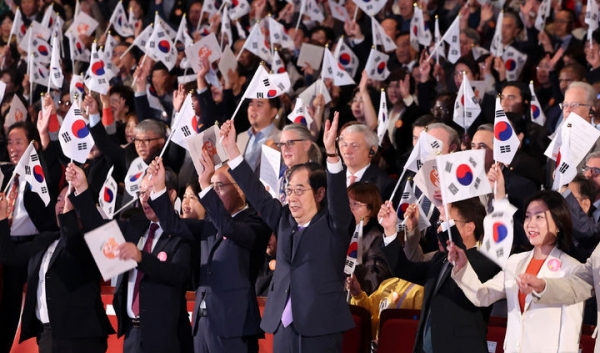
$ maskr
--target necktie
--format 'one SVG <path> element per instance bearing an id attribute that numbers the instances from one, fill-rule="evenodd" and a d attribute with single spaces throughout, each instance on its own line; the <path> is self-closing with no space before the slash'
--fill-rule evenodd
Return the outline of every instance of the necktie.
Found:
<path id="1" fill-rule="evenodd" d="M 291 289 L 288 293 L 288 299 L 284 308 L 281 318 L 281 322 L 284 327 L 288 327 L 293 321 L 292 309 L 291 298 Z M 299 226 L 298 225 L 296 233 L 302 230 L 305 227 Z M 292 240 L 291 238 L 292 246 L 292 255 L 293 253 L 293 233 L 292 236 Z"/>
<path id="2" fill-rule="evenodd" d="M 355 175 L 350 175 L 348 178 L 348 186 L 349 186 L 356 182 L 357 178 Z"/>
<path id="3" fill-rule="evenodd" d="M 137 273 L 136 280 L 134 286 L 133 293 L 132 310 L 135 316 L 139 318 L 139 288 L 141 280 L 143 276 L 143 272 L 138 270 Z M 159 226 L 155 223 L 151 223 L 147 239 L 142 250 L 144 252 L 151 253 L 152 245 L 155 235 L 156 231 Z"/>
<path id="4" fill-rule="evenodd" d="M 12 224 L 14 212 L 15 203 L 18 196 L 19 186 L 19 177 L 20 176 L 16 175 L 15 176 L 12 183 L 11 188 L 8 194 L 8 201 L 7 214 L 8 218 L 9 226 L 12 226 Z"/>

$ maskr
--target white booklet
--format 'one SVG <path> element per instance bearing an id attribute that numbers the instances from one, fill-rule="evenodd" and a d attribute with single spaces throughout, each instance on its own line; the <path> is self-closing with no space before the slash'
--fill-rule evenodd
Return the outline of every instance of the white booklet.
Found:
<path id="1" fill-rule="evenodd" d="M 106 281 L 113 277 L 137 267 L 137 262 L 133 260 L 119 260 L 117 247 L 126 241 L 116 221 L 113 220 L 85 234 L 84 238 L 103 278 Z"/>

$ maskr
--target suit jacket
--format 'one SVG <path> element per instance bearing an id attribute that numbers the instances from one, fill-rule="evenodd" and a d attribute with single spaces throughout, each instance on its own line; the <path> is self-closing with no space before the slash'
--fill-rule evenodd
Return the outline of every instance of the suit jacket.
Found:
<path id="1" fill-rule="evenodd" d="M 569 305 L 547 305 L 534 302 L 532 294 L 526 296 L 523 314 L 521 311 L 518 297 L 519 291 L 515 275 L 524 273 L 533 256 L 533 251 L 512 255 L 508 260 L 504 271 L 499 272 L 494 278 L 482 284 L 471 267 L 467 266 L 457 273 L 451 275 L 468 298 L 477 306 L 488 306 L 497 301 L 506 298 L 508 307 L 507 328 L 504 344 L 504 352 L 579 352 L 579 340 L 583 315 L 583 302 Z M 560 278 L 573 273 L 581 264 L 576 260 L 555 247 L 546 259 L 537 276 L 548 278 Z"/>
<path id="2" fill-rule="evenodd" d="M 381 194 L 383 200 L 387 200 L 391 195 L 392 192 L 395 185 L 394 181 L 390 177 L 390 176 L 377 166 L 371 163 L 359 181 L 366 182 L 374 183 L 378 188 Z M 344 173 L 345 173 L 347 168 L 344 168 Z"/>
<path id="3" fill-rule="evenodd" d="M 214 190 L 210 190 L 201 200 L 212 222 L 183 219 L 176 215 L 166 193 L 151 201 L 151 205 L 159 217 L 163 229 L 175 235 L 187 238 L 193 237 L 200 241 L 200 273 L 193 318 L 194 332 L 196 332 L 201 301 L 205 301 L 210 325 L 215 334 L 221 337 L 235 337 L 252 336 L 262 334 L 260 327 L 260 315 L 254 285 L 271 231 L 252 208 L 246 208 L 232 218 Z"/>
<path id="4" fill-rule="evenodd" d="M 185 240 L 179 237 L 175 237 L 163 230 L 162 234 L 155 245 L 151 253 L 142 252 L 142 259 L 137 268 L 144 273 L 140 283 L 139 291 L 141 329 L 145 352 L 187 352 L 191 345 L 191 330 L 186 307 L 185 284 L 189 276 L 190 268 L 190 246 Z M 129 317 L 127 313 L 127 296 L 129 271 L 118 276 L 114 295 L 113 304 L 118 321 L 118 336 L 128 333 L 131 327 Z M 80 215 L 86 231 L 93 229 L 104 223 L 94 204 L 94 199 L 89 189 L 75 197 L 72 193 L 70 198 Z M 126 222 L 118 222 L 126 241 L 137 244 L 148 228 L 150 221 L 143 217 L 135 216 Z M 160 253 L 166 254 L 166 260 L 161 260 L 156 256 Z"/>
<path id="5" fill-rule="evenodd" d="M 446 261 L 446 253 L 437 252 L 430 261 L 417 263 L 409 261 L 402 250 L 398 255 L 398 261 L 395 271 L 396 276 L 425 287 L 425 293 L 420 321 L 414 348 L 414 352 L 421 353 L 423 344 L 422 340 L 428 313 L 431 326 L 431 339 L 434 352 L 460 353 L 465 352 L 488 352 L 486 340 L 487 322 L 491 308 L 478 308 L 472 304 L 455 282 L 449 277 L 452 267 L 449 263 L 447 270 L 443 273 L 438 286 L 438 279 Z M 494 276 L 499 270 L 498 266 L 484 256 L 475 247 L 466 251 L 467 257 L 481 280 L 486 281 Z"/>
<path id="6" fill-rule="evenodd" d="M 46 297 L 49 318 L 54 338 L 63 340 L 96 337 L 105 338 L 114 331 L 105 312 L 100 293 L 100 274 L 90 252 L 79 231 L 75 211 L 60 215 L 61 232 L 45 232 L 39 235 L 31 242 L 16 244 L 9 239 L 10 228 L 7 219 L 0 221 L 0 261 L 22 266 L 29 261 L 26 298 L 21 320 L 21 342 L 38 335 L 41 328 L 41 322 L 36 318 L 37 295 L 40 266 L 49 245 L 59 238 L 59 240 L 50 260 L 45 279 Z"/>
<path id="7" fill-rule="evenodd" d="M 327 205 L 322 207 L 312 219 L 307 227 L 299 231 L 297 223 L 290 213 L 289 206 L 283 206 L 267 192 L 257 177 L 253 176 L 249 165 L 244 161 L 234 169 L 230 173 L 244 192 L 246 197 L 277 236 L 277 269 L 273 276 L 261 325 L 261 329 L 271 333 L 275 332 L 279 326 L 284 308 L 289 297 L 292 301 L 292 312 L 295 328 L 299 334 L 306 336 L 314 336 L 330 334 L 345 331 L 353 327 L 353 323 L 344 292 L 345 277 L 343 271 L 346 254 L 351 238 L 350 228 L 353 221 L 348 202 L 344 173 L 327 173 Z"/>

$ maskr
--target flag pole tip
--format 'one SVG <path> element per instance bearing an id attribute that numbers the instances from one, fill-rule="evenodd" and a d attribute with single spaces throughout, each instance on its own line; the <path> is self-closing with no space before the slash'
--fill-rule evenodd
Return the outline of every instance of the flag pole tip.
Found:
<path id="1" fill-rule="evenodd" d="M 385 88 L 382 87 L 380 90 L 382 91 L 380 92 L 385 92 Z"/>

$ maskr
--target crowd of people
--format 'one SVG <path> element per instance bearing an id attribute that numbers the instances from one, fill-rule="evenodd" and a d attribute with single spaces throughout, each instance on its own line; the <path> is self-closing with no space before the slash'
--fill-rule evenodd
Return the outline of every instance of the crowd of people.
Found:
<path id="1" fill-rule="evenodd" d="M 600 144 L 597 140 L 577 164 L 577 173 L 562 185 L 554 183 L 561 156 L 549 143 L 561 144 L 561 127 L 578 116 L 592 129 L 600 128 L 600 33 L 596 0 L 447 1 L 303 1 L 95 0 L 19 0 L 0 3 L 0 79 L 5 85 L 0 114 L 0 169 L 3 175 L 0 211 L 0 353 L 10 352 L 20 322 L 20 342 L 35 337 L 41 353 L 106 352 L 108 334 L 124 336 L 123 352 L 257 352 L 263 333 L 274 333 L 273 352 L 341 352 L 343 333 L 354 326 L 348 303 L 369 309 L 373 320 L 372 352 L 376 352 L 380 311 L 390 308 L 422 309 L 413 352 L 488 352 L 485 335 L 490 314 L 507 317 L 505 352 L 578 352 L 582 323 L 596 324 L 598 306 L 593 297 L 600 273 L 596 248 L 600 239 Z M 424 134 L 438 141 L 440 155 L 472 150 L 485 150 L 485 172 L 494 192 L 450 203 L 416 186 L 409 156 Z M 135 261 L 136 267 L 114 278 L 114 307 L 119 327 L 111 327 L 101 300 L 102 274 L 83 236 L 114 219 L 125 239 L 114 254 L 122 260 Z M 484 238 L 499 236 L 484 232 L 484 220 L 503 199 L 515 206 L 512 252 L 502 267 L 478 251 Z M 213 148 L 205 148 L 197 161 L 184 144 L 171 139 L 182 117 L 189 91 L 193 102 L 193 134 L 215 127 L 226 162 L 215 165 Z M 35 26 L 57 29 L 62 50 L 59 69 L 49 62 L 51 74 L 58 70 L 65 76 L 61 87 L 39 81 L 39 59 L 50 50 L 20 43 Z M 72 134 L 91 136 L 95 142 L 84 164 L 74 161 L 60 144 L 59 126 L 75 107 L 88 124 Z M 511 163 L 494 161 L 496 98 L 520 141 Z M 146 30 L 157 24 L 172 31 L 176 63 L 151 51 L 166 49 L 140 44 Z M 256 95 L 255 73 L 265 68 L 289 78 L 289 89 L 267 97 Z M 221 49 L 230 48 L 236 59 L 211 60 L 211 49 L 192 56 L 186 49 L 213 33 Z M 281 153 L 276 186 L 267 183 L 265 146 Z M 23 156 L 41 164 L 33 173 L 51 199 L 47 201 L 23 167 Z M 87 78 L 107 72 L 111 77 L 106 93 Z M 347 271 L 353 235 L 360 230 L 356 263 Z M 81 26 L 82 14 L 98 23 L 97 29 L 69 31 L 71 25 Z M 196 291 L 195 307 L 190 318 L 186 309 L 186 291 Z M 355 84 L 340 84 L 329 70 L 342 70 Z M 399 207 L 404 193 L 411 188 L 417 201 Z M 109 218 L 101 204 L 114 198 L 116 212 Z M 112 177 L 118 185 L 117 194 L 108 193 L 105 183 Z M 278 26 L 283 26 L 287 42 L 273 39 Z M 374 49 L 386 60 L 372 69 Z M 87 86 L 73 96 L 81 72 Z M 315 47 L 324 50 L 323 64 L 313 58 Z M 261 316 L 256 296 L 268 297 Z M 334 69 L 325 64 L 332 52 L 338 64 Z M 122 20 L 130 24 L 130 35 L 121 34 Z M 117 19 L 112 14 L 122 7 L 128 15 Z M 102 68 L 93 56 L 104 49 Z M 27 108 L 24 114 L 17 113 L 15 101 Z M 77 53 L 92 51 L 87 61 Z"/>

